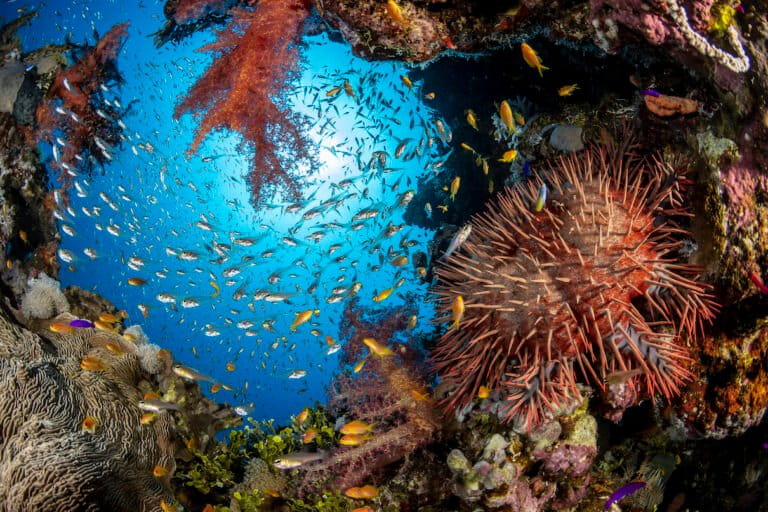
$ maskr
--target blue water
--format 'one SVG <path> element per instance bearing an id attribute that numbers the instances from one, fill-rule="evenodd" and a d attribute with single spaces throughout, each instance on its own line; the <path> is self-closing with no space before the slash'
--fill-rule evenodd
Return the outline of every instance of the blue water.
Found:
<path id="1" fill-rule="evenodd" d="M 305 406 L 326 399 L 327 385 L 338 368 L 339 353 L 328 355 L 327 335 L 337 339 L 339 322 L 347 300 L 333 304 L 325 303 L 333 288 L 363 282 L 359 295 L 361 306 L 383 309 L 402 303 L 409 295 L 420 305 L 418 330 L 432 330 L 427 288 L 418 278 L 412 261 L 399 269 L 389 264 L 391 246 L 399 255 L 427 251 L 432 232 L 406 225 L 397 235 L 381 240 L 379 252 L 368 251 L 389 223 L 402 224 L 403 208 L 391 208 L 407 189 L 418 191 L 419 184 L 447 154 L 434 129 L 435 112 L 430 109 L 417 82 L 410 92 L 399 78 L 410 70 L 402 64 L 390 62 L 369 63 L 352 55 L 348 45 L 330 41 L 326 34 L 304 38 L 300 79 L 289 88 L 289 105 L 311 117 L 310 138 L 318 144 L 316 155 L 321 165 L 302 178 L 306 203 L 299 211 L 287 214 L 283 197 L 269 197 L 258 211 L 251 206 L 244 178 L 252 158 L 239 144 L 239 134 L 213 133 L 194 156 L 186 157 L 197 122 L 189 115 L 173 120 L 173 108 L 211 62 L 211 55 L 195 51 L 215 37 L 213 29 L 198 33 L 179 43 L 156 49 L 150 35 L 163 25 L 162 2 L 95 1 L 46 2 L 31 25 L 20 31 L 24 51 L 69 39 L 94 44 L 94 29 L 103 35 L 115 24 L 130 21 L 129 36 L 117 60 L 125 82 L 105 95 L 124 106 L 136 101 L 124 119 L 126 141 L 111 150 L 112 161 L 91 176 L 79 175 L 75 180 L 84 193 L 70 192 L 73 215 L 62 212 L 75 237 L 62 232 L 62 247 L 77 256 L 70 270 L 64 262 L 60 276 L 63 286 L 76 285 L 102 294 L 130 314 L 125 325 L 140 324 L 150 341 L 172 351 L 176 359 L 236 389 L 218 393 L 215 399 L 237 405 L 254 404 L 253 419 L 274 418 L 282 422 Z M 424 137 L 425 125 L 437 142 L 408 162 L 393 158 L 397 143 L 410 137 L 409 151 Z M 306 221 L 290 234 L 305 212 L 329 197 L 357 193 L 340 207 Z M 213 242 L 229 244 L 237 237 L 255 237 L 259 242 L 251 247 L 233 246 L 228 262 L 212 264 L 219 255 L 209 250 Z M 356 211 L 374 206 L 383 212 L 357 232 L 349 228 Z M 255 291 L 297 293 L 288 304 L 252 300 Z M 374 151 L 386 151 L 391 172 L 378 174 L 367 169 Z M 17 1 L 3 3 L 1 14 L 7 21 L 34 4 Z M 320 312 L 293 333 L 288 329 L 297 311 L 316 310 Z M 341 93 L 329 100 L 325 93 L 347 79 L 356 90 L 356 99 Z M 344 224 L 342 229 L 328 229 L 320 243 L 304 239 L 322 223 Z M 371 298 L 403 277 L 405 281 L 389 299 L 377 305 Z M 165 250 L 198 252 L 198 261 L 183 261 Z M 177 298 L 176 309 L 155 299 L 158 293 L 170 293 Z M 189 297 L 199 300 L 201 306 L 187 310 L 177 304 Z M 141 288 L 127 285 L 128 277 L 141 277 L 149 283 Z M 221 272 L 235 266 L 242 271 L 229 281 Z M 279 241 L 288 235 L 302 242 L 293 248 Z M 289 373 L 298 369 L 308 372 L 305 378 L 288 379 Z M 137 270 L 127 267 L 132 256 L 145 262 Z M 354 184 L 344 189 L 331 186 L 348 177 Z M 205 219 L 215 230 L 202 230 L 194 223 Z M 100 215 L 88 217 L 81 208 L 90 210 L 100 206 Z M 406 251 L 398 247 L 402 239 L 416 242 Z M 137 308 L 140 303 L 151 308 L 145 319 Z M 221 294 L 213 299 L 212 279 L 220 286 Z M 268 284 L 269 276 L 280 270 L 280 281 Z M 82 252 L 88 247 L 99 255 L 92 260 Z M 119 237 L 106 232 L 109 225 L 119 227 Z M 359 87 L 360 80 L 374 73 L 376 78 Z M 305 291 L 317 280 L 318 288 L 311 296 Z M 43 144 L 40 149 L 50 158 L 51 146 Z M 249 332 L 236 324 L 250 320 Z M 246 295 L 238 301 L 233 296 L 238 289 Z M 273 332 L 264 329 L 263 322 L 272 322 Z M 275 250 L 271 258 L 261 257 L 266 250 Z M 330 256 L 331 244 L 343 246 Z M 242 256 L 254 256 L 252 261 L 241 263 Z M 234 363 L 235 371 L 227 371 L 226 363 Z M 334 258 L 348 256 L 338 264 Z"/>

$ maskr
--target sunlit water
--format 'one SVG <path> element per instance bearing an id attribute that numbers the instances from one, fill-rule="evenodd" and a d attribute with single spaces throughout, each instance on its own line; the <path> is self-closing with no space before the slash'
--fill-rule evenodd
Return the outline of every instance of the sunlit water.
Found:
<path id="1" fill-rule="evenodd" d="M 62 235 L 61 247 L 74 253 L 73 271 L 62 265 L 62 286 L 75 285 L 100 293 L 130 313 L 125 325 L 140 324 L 150 341 L 172 350 L 176 359 L 234 388 L 234 392 L 221 391 L 215 398 L 239 405 L 254 403 L 252 417 L 283 419 L 315 401 L 325 401 L 327 385 L 338 368 L 339 353 L 328 355 L 327 335 L 337 340 L 340 317 L 348 299 L 328 305 L 333 288 L 363 283 L 358 295 L 362 306 L 380 308 L 401 304 L 412 293 L 420 307 L 418 329 L 432 329 L 427 287 L 417 278 L 413 262 L 399 268 L 390 265 L 389 249 L 404 254 L 427 251 L 432 232 L 407 226 L 390 238 L 379 238 L 388 225 L 404 223 L 397 199 L 409 189 L 417 191 L 419 184 L 447 154 L 434 128 L 435 115 L 426 104 L 417 82 L 410 91 L 400 78 L 409 71 L 402 63 L 369 63 L 352 55 L 348 45 L 329 41 L 326 35 L 306 37 L 301 50 L 303 65 L 298 83 L 292 84 L 287 98 L 293 108 L 310 117 L 309 137 L 319 145 L 316 154 L 321 165 L 302 179 L 305 201 L 300 209 L 290 214 L 282 197 L 267 198 L 264 206 L 254 211 L 243 177 L 252 159 L 236 134 L 214 133 L 195 155 L 186 155 L 197 123 L 190 115 L 174 121 L 173 108 L 210 63 L 211 55 L 194 51 L 214 38 L 212 29 L 157 50 L 150 35 L 163 24 L 162 2 L 47 2 L 33 23 L 20 31 L 25 51 L 69 38 L 94 44 L 93 29 L 104 35 L 113 24 L 130 21 L 129 36 L 117 63 L 126 82 L 105 95 L 125 106 L 135 102 L 124 120 L 126 141 L 111 150 L 112 162 L 92 175 L 75 178 L 83 193 L 71 189 L 72 215 L 63 213 L 76 236 Z M 409 161 L 393 158 L 399 142 L 408 139 L 406 155 L 424 139 L 427 130 L 434 143 Z M 331 197 L 346 197 L 342 205 L 301 223 L 302 215 Z M 363 208 L 377 208 L 381 213 L 356 232 L 351 229 L 352 217 Z M 288 304 L 253 300 L 257 290 L 295 294 Z M 319 314 L 293 332 L 288 329 L 297 312 L 317 308 Z M 377 305 L 371 298 L 403 277 L 406 282 L 387 300 Z M 369 165 L 375 151 L 386 151 L 388 172 L 372 171 Z M 228 262 L 215 264 L 214 243 L 231 244 Z M 325 94 L 348 79 L 357 94 L 353 99 L 342 91 L 331 99 Z M 2 7 L 6 21 L 28 4 L 13 1 Z M 172 254 L 194 250 L 200 259 L 187 262 Z M 257 239 L 251 248 L 233 245 L 235 237 Z M 161 292 L 175 296 L 176 307 L 156 299 Z M 126 282 L 131 276 L 146 279 L 147 285 L 135 288 Z M 187 297 L 199 301 L 199 307 L 187 309 L 178 304 Z M 317 242 L 305 238 L 320 230 L 326 236 Z M 294 369 L 308 372 L 304 378 L 288 378 Z M 300 242 L 294 247 L 280 241 L 288 235 Z M 402 239 L 416 241 L 407 251 L 400 248 Z M 223 270 L 235 267 L 241 272 L 225 278 Z M 340 223 L 343 228 L 318 228 L 323 223 Z M 196 226 L 200 220 L 212 225 L 213 232 Z M 141 259 L 143 266 L 127 266 L 132 257 Z M 96 251 L 96 260 L 83 254 L 86 247 Z M 145 319 L 139 311 L 139 304 L 150 307 Z M 117 226 L 119 236 L 108 233 L 107 226 Z M 348 187 L 336 186 L 345 178 L 353 181 Z M 222 290 L 214 299 L 213 280 Z M 333 244 L 342 244 L 332 255 L 328 251 Z M 313 283 L 318 283 L 313 295 L 306 292 Z M 267 282 L 277 271 L 279 282 Z M 40 148 L 50 159 L 51 147 Z"/>

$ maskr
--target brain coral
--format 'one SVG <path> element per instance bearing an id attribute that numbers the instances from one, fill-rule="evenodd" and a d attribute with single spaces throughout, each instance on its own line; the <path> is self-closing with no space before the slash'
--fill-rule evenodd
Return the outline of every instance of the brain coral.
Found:
<path id="1" fill-rule="evenodd" d="M 0 315 L 0 465 L 0 508 L 5 512 L 40 510 L 52 511 L 75 510 L 149 511 L 159 509 L 161 499 L 172 500 L 165 484 L 152 476 L 152 468 L 157 464 L 173 466 L 172 417 L 160 414 L 151 426 L 140 426 L 137 403 L 143 397 L 137 385 L 143 377 L 138 361 L 120 335 L 87 329 L 66 335 L 48 333 L 43 337 L 16 326 Z M 104 371 L 84 371 L 79 366 L 84 356 L 97 357 L 105 363 Z M 87 416 L 97 419 L 97 428 L 91 433 L 80 425 Z M 119 355 L 104 348 L 108 342 L 126 350 Z"/>
<path id="2" fill-rule="evenodd" d="M 707 292 L 708 286 L 694 280 L 699 269 L 678 260 L 685 233 L 674 221 L 687 214 L 682 206 L 680 181 L 658 157 L 640 157 L 630 134 L 619 145 L 595 147 L 559 159 L 546 176 L 550 194 L 543 209 L 537 212 L 534 207 L 544 181 L 539 175 L 522 186 L 506 190 L 487 211 L 472 218 L 470 238 L 437 270 L 438 282 L 435 290 L 444 321 L 451 319 L 451 308 L 457 296 L 463 296 L 466 310 L 458 328 L 448 328 L 433 351 L 433 361 L 440 376 L 454 389 L 444 402 L 455 410 L 472 402 L 481 386 L 487 386 L 503 399 L 505 420 L 521 422 L 525 428 L 540 424 L 546 416 L 577 405 L 582 400 L 576 380 L 590 382 L 603 392 L 617 379 L 643 395 L 672 397 L 690 376 L 686 351 L 677 341 L 680 335 L 696 335 L 717 309 Z"/>

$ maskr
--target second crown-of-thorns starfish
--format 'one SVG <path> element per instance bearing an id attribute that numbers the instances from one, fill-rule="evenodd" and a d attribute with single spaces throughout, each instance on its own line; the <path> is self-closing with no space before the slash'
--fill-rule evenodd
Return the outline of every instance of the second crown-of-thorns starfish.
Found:
<path id="1" fill-rule="evenodd" d="M 537 213 L 533 207 L 544 179 L 537 175 L 526 184 L 505 190 L 487 210 L 473 217 L 471 236 L 454 255 L 438 267 L 436 292 L 443 321 L 449 321 L 453 301 L 458 295 L 464 298 L 465 312 L 459 328 L 446 330 L 431 355 L 438 374 L 453 389 L 443 403 L 454 410 L 471 403 L 483 385 L 498 393 L 504 402 L 504 420 L 519 422 L 526 430 L 542 423 L 546 417 L 581 403 L 577 381 L 589 382 L 605 392 L 607 376 L 618 373 L 631 376 L 626 383 L 644 396 L 676 396 L 682 383 L 691 377 L 686 350 L 678 343 L 679 336 L 696 336 L 717 310 L 707 285 L 696 280 L 700 269 L 680 260 L 679 249 L 689 234 L 674 221 L 690 215 L 682 205 L 681 186 L 683 182 L 659 157 L 639 157 L 633 137 L 627 133 L 618 145 L 589 147 L 585 151 L 558 158 L 545 177 L 550 193 L 545 207 Z"/>

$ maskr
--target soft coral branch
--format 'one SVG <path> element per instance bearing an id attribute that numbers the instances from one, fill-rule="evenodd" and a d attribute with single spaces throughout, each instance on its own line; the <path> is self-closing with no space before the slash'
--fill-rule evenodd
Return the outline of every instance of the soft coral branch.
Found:
<path id="1" fill-rule="evenodd" d="M 237 131 L 243 136 L 244 142 L 254 145 L 255 152 L 248 177 L 253 200 L 256 205 L 269 188 L 278 188 L 295 198 L 299 196 L 299 189 L 295 177 L 301 166 L 313 164 L 308 149 L 309 143 L 300 128 L 302 117 L 279 103 L 285 84 L 294 76 L 298 54 L 296 44 L 303 21 L 309 13 L 310 5 L 307 0 L 261 0 L 255 10 L 236 9 L 228 27 L 220 33 L 217 41 L 201 49 L 216 55 L 216 59 L 175 110 L 176 118 L 187 112 L 203 116 L 189 152 L 195 152 L 210 131 L 226 129 Z"/>

